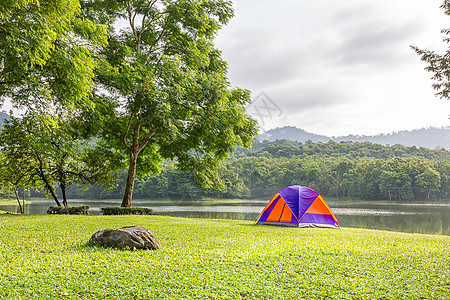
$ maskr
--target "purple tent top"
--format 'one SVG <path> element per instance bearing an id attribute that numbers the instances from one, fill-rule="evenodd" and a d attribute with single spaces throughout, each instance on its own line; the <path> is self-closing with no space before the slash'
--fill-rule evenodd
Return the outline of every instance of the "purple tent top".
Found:
<path id="1" fill-rule="evenodd" d="M 329 227 L 338 228 L 339 224 L 326 203 L 318 193 L 307 187 L 296 185 L 290 186 L 278 192 L 262 212 L 258 220 L 258 224 L 263 224 L 305 227 Z"/>
<path id="2" fill-rule="evenodd" d="M 297 218 L 298 219 L 304 214 L 309 207 L 319 194 L 313 190 L 307 187 L 296 185 L 290 186 L 278 192 Z"/>

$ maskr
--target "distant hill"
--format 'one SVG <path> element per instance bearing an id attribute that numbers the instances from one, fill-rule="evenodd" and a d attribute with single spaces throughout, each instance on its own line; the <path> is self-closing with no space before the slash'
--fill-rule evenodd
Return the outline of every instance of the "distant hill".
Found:
<path id="1" fill-rule="evenodd" d="M 383 134 L 372 136 L 361 136 L 351 135 L 339 137 L 329 137 L 311 133 L 299 128 L 291 126 L 286 126 L 284 127 L 272 129 L 256 137 L 259 141 L 268 140 L 272 142 L 278 140 L 286 140 L 302 142 L 310 141 L 314 143 L 321 142 L 327 142 L 331 140 L 338 142 L 346 141 L 361 142 L 371 142 L 376 144 L 389 145 L 401 144 L 407 146 L 425 147 L 430 149 L 434 149 L 437 147 L 443 147 L 450 150 L 450 127 L 436 128 L 426 128 L 409 131 L 403 131 L 387 134 Z M 0 111 L 0 128 L 5 120 L 9 120 L 10 118 L 6 111 Z"/>
<path id="2" fill-rule="evenodd" d="M 445 127 L 443 128 L 430 128 L 418 129 L 410 131 L 402 131 L 384 135 L 368 136 L 349 136 L 333 138 L 336 142 L 343 141 L 349 141 L 362 142 L 367 141 L 378 144 L 389 145 L 401 144 L 407 146 L 425 147 L 427 148 L 434 149 L 437 147 L 443 147 L 450 150 L 450 127 Z"/>
<path id="3" fill-rule="evenodd" d="M 339 137 L 329 137 L 306 132 L 305 130 L 290 126 L 286 126 L 284 127 L 270 130 L 257 137 L 259 141 L 267 140 L 272 141 L 284 139 L 304 143 L 309 140 L 315 143 L 318 142 L 328 142 L 329 140 L 333 140 L 337 142 L 345 141 L 362 142 L 370 142 L 385 145 L 392 145 L 399 144 L 407 146 L 425 147 L 427 148 L 434 149 L 437 147 L 443 147 L 450 150 L 450 127 L 436 128 L 426 128 L 409 131 L 403 131 L 387 134 L 383 134 L 372 136 L 359 136 L 351 135 Z"/>
<path id="4" fill-rule="evenodd" d="M 6 111 L 0 111 L 0 126 L 2 126 L 5 120 L 9 120 L 10 118 Z"/>
<path id="5" fill-rule="evenodd" d="M 280 140 L 284 139 L 288 140 L 293 141 L 305 142 L 309 140 L 315 143 L 320 142 L 329 142 L 330 138 L 326 136 L 309 133 L 302 129 L 297 128 L 292 126 L 285 126 L 285 127 L 268 130 L 268 131 L 258 136 L 258 141 L 268 140 L 272 142 L 276 140 Z"/>

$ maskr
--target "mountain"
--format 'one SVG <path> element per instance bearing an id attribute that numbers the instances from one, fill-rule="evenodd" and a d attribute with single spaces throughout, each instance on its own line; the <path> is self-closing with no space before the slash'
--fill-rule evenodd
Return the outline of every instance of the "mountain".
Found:
<path id="1" fill-rule="evenodd" d="M 409 131 L 401 131 L 388 134 L 383 134 L 372 136 L 362 136 L 352 135 L 337 137 L 330 137 L 311 133 L 299 128 L 291 126 L 287 126 L 279 128 L 272 129 L 256 137 L 260 141 L 267 140 L 272 141 L 286 139 L 284 140 L 296 141 L 304 143 L 310 141 L 314 143 L 321 142 L 327 142 L 331 140 L 338 142 L 350 141 L 355 142 L 368 142 L 385 145 L 392 145 L 399 144 L 407 146 L 425 147 L 431 149 L 439 147 L 450 149 L 450 127 L 436 128 L 426 128 Z M 0 111 L 0 128 L 4 121 L 10 119 L 10 118 L 6 111 Z"/>
<path id="2" fill-rule="evenodd" d="M 399 144 L 407 146 L 425 147 L 432 149 L 439 147 L 450 149 L 450 127 L 436 128 L 426 128 L 409 131 L 401 131 L 388 134 L 383 134 L 372 136 L 360 136 L 352 135 L 337 137 L 329 137 L 306 132 L 305 130 L 290 126 L 286 126 L 281 128 L 272 129 L 256 137 L 260 141 L 266 140 L 273 141 L 283 139 L 305 143 L 306 141 L 319 142 L 327 142 L 331 140 L 338 142 L 348 141 L 357 142 L 368 142 L 385 145 L 392 145 Z"/>
<path id="3" fill-rule="evenodd" d="M 352 136 L 352 135 L 343 137 L 333 138 L 336 142 L 345 141 L 363 142 L 367 141 L 378 144 L 389 145 L 401 144 L 402 145 L 409 146 L 424 147 L 432 149 L 439 147 L 450 149 L 450 127 L 444 127 L 442 128 L 426 128 L 409 131 L 400 131 L 384 135 L 382 134 L 374 136 Z"/>
<path id="4" fill-rule="evenodd" d="M 284 126 L 286 127 L 272 129 L 258 136 L 257 138 L 259 141 L 268 140 L 272 142 L 276 140 L 280 140 L 284 139 L 288 140 L 293 141 L 305 142 L 309 140 L 315 143 L 320 142 L 327 142 L 331 139 L 326 136 L 309 133 L 302 129 L 297 128 L 292 126 Z"/>
<path id="5" fill-rule="evenodd" d="M 2 110 L 4 111 L 0 111 L 0 127 L 2 126 L 5 120 L 9 120 L 10 118 L 6 111 Z"/>

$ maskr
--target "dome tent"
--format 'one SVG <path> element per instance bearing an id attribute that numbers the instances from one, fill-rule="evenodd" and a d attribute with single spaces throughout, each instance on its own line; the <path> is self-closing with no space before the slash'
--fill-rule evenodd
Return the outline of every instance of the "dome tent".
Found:
<path id="1" fill-rule="evenodd" d="M 303 186 L 295 185 L 286 188 L 278 192 L 266 206 L 257 219 L 257 224 L 286 226 L 297 227 L 317 227 L 340 228 L 337 220 L 320 194 L 309 188 Z"/>

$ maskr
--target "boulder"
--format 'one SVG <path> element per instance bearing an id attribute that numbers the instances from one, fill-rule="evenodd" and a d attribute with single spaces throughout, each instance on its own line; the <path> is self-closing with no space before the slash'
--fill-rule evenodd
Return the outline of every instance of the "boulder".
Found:
<path id="1" fill-rule="evenodd" d="M 148 229 L 143 227 L 137 226 L 130 226 L 116 229 L 106 229 L 98 231 L 92 235 L 91 240 L 92 242 L 108 247 L 136 249 L 146 249 L 155 250 L 161 247 L 159 243 L 156 238 L 152 235 Z"/>

